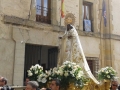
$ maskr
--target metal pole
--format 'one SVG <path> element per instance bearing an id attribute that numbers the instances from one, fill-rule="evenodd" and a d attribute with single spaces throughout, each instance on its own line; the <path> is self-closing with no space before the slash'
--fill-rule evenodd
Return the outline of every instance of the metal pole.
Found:
<path id="1" fill-rule="evenodd" d="M 102 32 L 101 28 L 102 18 L 102 12 L 101 12 L 100 25 L 100 52 L 101 62 L 101 67 L 103 64 L 102 56 L 103 58 L 102 51 L 103 47 L 102 46 Z M 99 10 L 102 11 L 102 9 Z M 102 0 L 100 0 L 100 1 L 101 1 Z M 103 3 L 103 0 L 102 1 Z"/>

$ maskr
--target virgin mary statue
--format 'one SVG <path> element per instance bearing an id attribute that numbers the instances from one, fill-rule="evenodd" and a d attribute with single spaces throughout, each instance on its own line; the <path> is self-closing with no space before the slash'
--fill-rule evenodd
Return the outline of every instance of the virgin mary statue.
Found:
<path id="1" fill-rule="evenodd" d="M 64 35 L 61 37 L 60 36 L 61 42 L 59 57 L 58 62 L 58 66 L 62 65 L 63 62 L 68 61 L 74 62 L 81 66 L 81 67 L 86 75 L 92 79 L 96 84 L 100 84 L 99 83 L 96 79 L 91 72 L 91 71 L 86 60 L 82 47 L 80 41 L 79 36 L 76 30 L 73 25 L 68 24 L 67 26 L 67 30 L 66 30 Z"/>

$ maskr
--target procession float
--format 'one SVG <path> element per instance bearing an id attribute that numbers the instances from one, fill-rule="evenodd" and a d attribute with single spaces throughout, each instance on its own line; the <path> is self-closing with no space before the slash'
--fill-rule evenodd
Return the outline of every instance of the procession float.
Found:
<path id="1" fill-rule="evenodd" d="M 111 67 L 109 67 L 101 68 L 97 73 L 98 78 L 96 79 L 91 72 L 91 71 L 86 60 L 81 44 L 79 36 L 76 30 L 73 25 L 68 24 L 67 27 L 67 31 L 66 29 L 65 34 L 58 38 L 62 41 L 61 42 L 59 55 L 57 67 L 55 67 L 49 70 L 43 71 L 43 67 L 37 64 L 35 66 L 31 66 L 31 67 L 28 71 L 28 75 L 31 80 L 35 80 L 39 82 L 40 88 L 45 87 L 49 87 L 50 81 L 54 78 L 56 78 L 60 80 L 61 84 L 61 90 L 109 90 L 110 86 L 110 84 L 111 80 L 115 79 L 116 75 L 116 71 Z"/>

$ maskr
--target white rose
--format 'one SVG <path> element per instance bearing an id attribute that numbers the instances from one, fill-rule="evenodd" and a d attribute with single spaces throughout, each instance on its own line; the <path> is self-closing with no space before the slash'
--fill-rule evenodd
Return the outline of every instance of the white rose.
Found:
<path id="1" fill-rule="evenodd" d="M 70 74 L 74 74 L 74 71 L 70 71 Z"/>
<path id="2" fill-rule="evenodd" d="M 63 71 L 60 71 L 60 75 L 62 76 L 63 75 Z"/>
<path id="3" fill-rule="evenodd" d="M 47 78 L 48 77 L 45 73 L 44 77 Z"/>
<path id="4" fill-rule="evenodd" d="M 37 68 L 36 64 L 34 67 L 34 70 L 38 69 Z"/>
<path id="5" fill-rule="evenodd" d="M 68 75 L 68 73 L 66 71 L 64 75 L 66 78 Z"/>
<path id="6" fill-rule="evenodd" d="M 41 67 L 41 70 L 43 70 L 43 67 Z"/>
<path id="7" fill-rule="evenodd" d="M 49 77 L 49 81 L 50 80 L 53 78 Z"/>
<path id="8" fill-rule="evenodd" d="M 109 72 L 112 72 L 110 69 Z"/>
<path id="9" fill-rule="evenodd" d="M 63 67 L 59 67 L 59 70 L 62 71 L 63 71 Z"/>
<path id="10" fill-rule="evenodd" d="M 107 75 L 108 78 L 111 78 L 109 77 L 111 76 Z"/>
<path id="11" fill-rule="evenodd" d="M 35 67 L 31 66 L 30 70 L 31 70 Z"/>
<path id="12" fill-rule="evenodd" d="M 28 74 L 28 76 L 32 76 L 33 75 L 30 71 Z"/>
<path id="13" fill-rule="evenodd" d="M 38 69 L 42 69 L 42 67 L 40 66 L 38 66 Z"/>
<path id="14" fill-rule="evenodd" d="M 51 75 L 51 71 L 50 72 L 49 70 L 48 75 Z"/>
<path id="15" fill-rule="evenodd" d="M 45 73 L 48 73 L 47 69 L 46 71 L 45 69 Z"/>
<path id="16" fill-rule="evenodd" d="M 76 77 L 77 81 L 79 78 L 78 74 Z"/>
<path id="17" fill-rule="evenodd" d="M 100 71 L 103 72 L 104 72 L 104 70 Z"/>
<path id="18" fill-rule="evenodd" d="M 32 76 L 33 75 L 31 71 L 30 70 L 26 71 L 28 72 L 28 76 Z"/>
<path id="19" fill-rule="evenodd" d="M 78 66 L 74 66 L 73 69 L 76 69 L 77 67 Z"/>
<path id="20" fill-rule="evenodd" d="M 32 71 L 28 70 L 27 72 L 30 73 Z"/>
<path id="21" fill-rule="evenodd" d="M 71 67 L 71 65 L 68 65 L 68 67 Z"/>
<path id="22" fill-rule="evenodd" d="M 38 71 L 35 71 L 35 74 L 38 74 Z"/>
<path id="23" fill-rule="evenodd" d="M 41 73 L 38 77 L 40 79 L 43 77 Z"/>
<path id="24" fill-rule="evenodd" d="M 39 64 L 34 65 L 37 67 L 39 67 Z"/>
<path id="25" fill-rule="evenodd" d="M 56 66 L 54 69 L 53 67 L 53 72 L 57 71 L 57 70 Z"/>
<path id="26" fill-rule="evenodd" d="M 42 83 L 46 83 L 47 79 L 46 81 L 46 78 L 43 78 L 42 81 Z"/>
<path id="27" fill-rule="evenodd" d="M 108 74 L 108 71 L 105 73 Z"/>
<path id="28" fill-rule="evenodd" d="M 38 78 L 37 81 L 40 82 L 41 82 L 41 78 Z"/>
<path id="29" fill-rule="evenodd" d="M 84 73 L 82 72 L 84 71 L 79 71 L 78 75 L 77 76 L 78 78 L 82 77 Z"/>

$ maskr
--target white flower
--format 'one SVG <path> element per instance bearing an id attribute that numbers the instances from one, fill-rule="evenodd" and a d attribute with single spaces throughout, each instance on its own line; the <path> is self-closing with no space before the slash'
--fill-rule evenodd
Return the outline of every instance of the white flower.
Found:
<path id="1" fill-rule="evenodd" d="M 49 81 L 50 80 L 53 78 L 49 77 Z"/>
<path id="2" fill-rule="evenodd" d="M 36 64 L 35 67 L 39 67 L 39 64 Z"/>
<path id="3" fill-rule="evenodd" d="M 58 71 L 53 71 L 55 72 L 53 73 L 58 75 Z"/>
<path id="4" fill-rule="evenodd" d="M 74 70 L 69 72 L 71 73 L 69 74 L 74 74 Z"/>
<path id="5" fill-rule="evenodd" d="M 36 73 L 34 74 L 38 74 L 38 70 L 34 72 Z"/>
<path id="6" fill-rule="evenodd" d="M 110 69 L 109 72 L 112 72 Z"/>
<path id="7" fill-rule="evenodd" d="M 40 82 L 41 82 L 41 78 L 38 78 L 37 81 Z"/>
<path id="8" fill-rule="evenodd" d="M 34 67 L 34 71 L 35 70 L 37 69 L 39 65 L 37 63 Z"/>
<path id="9" fill-rule="evenodd" d="M 100 69 L 98 74 L 100 78 L 101 76 L 103 79 L 113 79 L 115 77 L 116 73 L 115 74 L 116 71 L 111 67 L 104 67 L 106 68 L 102 68 L 101 71 Z M 112 75 L 114 77 L 109 77 Z M 105 73 L 104 75 L 102 74 Z M 106 78 L 106 77 L 107 77 L 108 78 Z"/>
<path id="10" fill-rule="evenodd" d="M 45 73 L 44 76 L 46 79 L 48 77 Z"/>
<path id="11" fill-rule="evenodd" d="M 62 76 L 63 75 L 63 71 L 60 71 L 60 75 Z"/>
<path id="12" fill-rule="evenodd" d="M 45 73 L 48 73 L 47 69 L 46 71 L 45 69 Z"/>
<path id="13" fill-rule="evenodd" d="M 76 79 L 78 79 L 82 77 L 84 73 L 82 72 L 84 71 L 79 71 L 78 76 L 77 74 Z"/>
<path id="14" fill-rule="evenodd" d="M 44 83 L 46 83 L 47 79 L 46 81 L 46 78 L 43 78 L 41 82 Z"/>
<path id="15" fill-rule="evenodd" d="M 43 66 L 42 68 L 39 64 L 38 67 L 38 69 L 42 69 L 43 71 Z"/>
<path id="16" fill-rule="evenodd" d="M 101 72 L 104 72 L 104 70 L 101 70 Z"/>
<path id="17" fill-rule="evenodd" d="M 32 76 L 33 75 L 30 71 L 28 74 L 28 76 Z"/>
<path id="18" fill-rule="evenodd" d="M 31 66 L 30 70 L 32 70 L 34 67 L 35 66 Z"/>
<path id="19" fill-rule="evenodd" d="M 33 75 L 31 71 L 30 70 L 26 71 L 28 72 L 28 76 L 32 76 Z"/>
<path id="20" fill-rule="evenodd" d="M 67 77 L 68 76 L 68 72 L 65 72 L 64 76 Z"/>
<path id="21" fill-rule="evenodd" d="M 48 71 L 47 74 L 50 75 L 51 75 L 51 71 Z"/>
<path id="22" fill-rule="evenodd" d="M 43 70 L 43 67 L 41 67 L 41 70 Z"/>
<path id="23" fill-rule="evenodd" d="M 71 65 L 68 65 L 68 67 L 71 67 Z"/>
<path id="24" fill-rule="evenodd" d="M 110 78 L 109 74 L 108 76 L 107 74 L 107 78 Z"/>
<path id="25" fill-rule="evenodd" d="M 105 73 L 108 74 L 108 71 Z"/>
<path id="26" fill-rule="evenodd" d="M 30 73 L 32 71 L 28 70 L 27 72 Z"/>
<path id="27" fill-rule="evenodd" d="M 55 66 L 53 69 L 53 72 L 57 71 L 57 68 Z"/>

